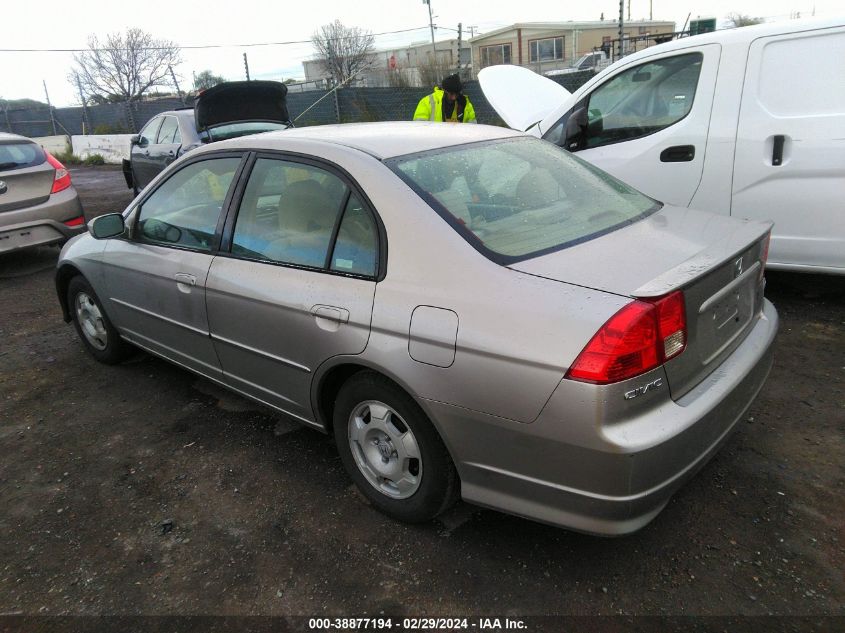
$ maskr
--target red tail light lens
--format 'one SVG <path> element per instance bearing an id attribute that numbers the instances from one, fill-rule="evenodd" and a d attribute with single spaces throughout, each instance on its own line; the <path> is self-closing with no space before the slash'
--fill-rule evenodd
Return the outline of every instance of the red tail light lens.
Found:
<path id="1" fill-rule="evenodd" d="M 686 343 L 686 327 L 684 297 L 680 290 L 664 297 L 653 300 L 637 300 L 625 306 L 601 327 L 577 358 L 565 376 L 570 379 L 599 384 L 607 384 L 621 381 L 644 373 L 677 356 L 684 350 Z"/>
<path id="2" fill-rule="evenodd" d="M 84 216 L 79 216 L 66 221 L 62 223 L 69 227 L 76 227 L 80 226 L 84 224 Z"/>
<path id="3" fill-rule="evenodd" d="M 64 166 L 64 165 L 48 152 L 45 152 L 47 161 L 56 171 L 52 188 L 51 194 L 60 192 L 71 186 L 71 177 L 69 171 Z"/>

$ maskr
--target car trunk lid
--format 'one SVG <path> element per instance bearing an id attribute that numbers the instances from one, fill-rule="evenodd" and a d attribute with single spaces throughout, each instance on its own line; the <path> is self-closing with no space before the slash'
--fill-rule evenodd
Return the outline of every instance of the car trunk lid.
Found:
<path id="1" fill-rule="evenodd" d="M 287 86 L 279 82 L 269 81 L 243 81 L 222 83 L 206 90 L 199 95 L 194 108 L 197 131 L 210 129 L 216 126 L 240 122 L 264 121 L 283 124 L 288 123 L 290 118 L 286 102 Z"/>
<path id="2" fill-rule="evenodd" d="M 0 190 L 0 212 L 32 206 L 45 202 L 50 196 L 55 175 L 55 169 L 47 162 L 44 152 L 37 144 L 23 139 L 0 140 Z"/>
<path id="3" fill-rule="evenodd" d="M 762 273 L 765 244 L 771 227 L 770 223 L 743 221 L 683 208 L 665 207 L 658 212 L 641 221 L 603 236 L 554 253 L 513 264 L 510 268 L 542 277 L 635 298 L 650 299 L 681 290 L 684 296 L 687 327 L 687 341 L 685 351 L 665 364 L 669 386 L 673 398 L 678 399 L 688 392 L 718 366 L 744 339 L 763 307 L 763 288 Z"/>

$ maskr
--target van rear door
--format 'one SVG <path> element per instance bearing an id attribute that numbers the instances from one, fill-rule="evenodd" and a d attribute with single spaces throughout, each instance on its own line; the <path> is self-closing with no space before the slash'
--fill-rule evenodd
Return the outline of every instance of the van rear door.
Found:
<path id="1" fill-rule="evenodd" d="M 845 188 L 845 83 L 842 64 L 845 57 L 845 26 L 759 38 L 752 43 L 749 52 L 739 122 L 734 167 L 731 214 L 739 217 L 774 221 L 769 257 L 769 266 L 810 270 L 824 269 L 845 273 L 845 213 L 843 207 Z"/>
<path id="2" fill-rule="evenodd" d="M 688 206 L 699 185 L 702 174 L 721 48 L 719 44 L 707 44 L 674 50 L 621 65 L 587 93 L 558 121 L 541 123 L 541 128 L 547 131 L 542 138 L 576 152 L 581 157 L 658 200 L 680 206 Z M 578 116 L 580 110 L 583 117 L 583 125 L 575 125 L 568 119 Z M 566 131 L 581 130 L 574 140 Z"/>

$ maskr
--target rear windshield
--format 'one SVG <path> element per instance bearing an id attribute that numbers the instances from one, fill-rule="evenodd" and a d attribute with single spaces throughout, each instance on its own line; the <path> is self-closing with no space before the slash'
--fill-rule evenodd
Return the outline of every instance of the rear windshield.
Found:
<path id="1" fill-rule="evenodd" d="M 41 147 L 34 143 L 26 142 L 21 143 L 12 143 L 0 144 L 0 171 L 5 171 L 35 166 L 44 162 L 46 157 Z"/>
<path id="2" fill-rule="evenodd" d="M 541 140 L 523 137 L 454 147 L 391 159 L 387 164 L 473 246 L 494 261 L 507 264 L 555 251 L 599 236 L 636 221 L 659 209 L 661 204 L 556 146 Z"/>
<path id="3" fill-rule="evenodd" d="M 283 123 L 265 122 L 239 122 L 216 126 L 208 130 L 204 130 L 199 133 L 200 140 L 205 143 L 229 139 L 243 136 L 271 131 L 286 129 L 288 125 Z"/>

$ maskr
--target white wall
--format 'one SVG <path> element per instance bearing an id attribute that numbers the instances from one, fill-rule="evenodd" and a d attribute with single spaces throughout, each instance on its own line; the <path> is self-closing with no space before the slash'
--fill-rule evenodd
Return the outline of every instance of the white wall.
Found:
<path id="1" fill-rule="evenodd" d="M 58 135 L 56 136 L 35 137 L 31 139 L 40 145 L 44 148 L 44 149 L 52 154 L 58 154 L 65 153 L 71 144 L 71 139 L 66 135 Z"/>
<path id="2" fill-rule="evenodd" d="M 104 158 L 106 163 L 120 164 L 123 158 L 128 159 L 130 155 L 130 140 L 133 134 L 118 134 L 114 135 L 72 135 L 72 143 L 73 153 L 83 159 L 94 154 L 100 154 Z"/>

